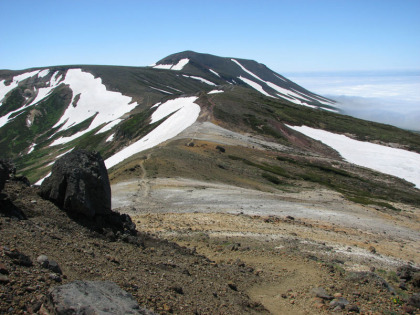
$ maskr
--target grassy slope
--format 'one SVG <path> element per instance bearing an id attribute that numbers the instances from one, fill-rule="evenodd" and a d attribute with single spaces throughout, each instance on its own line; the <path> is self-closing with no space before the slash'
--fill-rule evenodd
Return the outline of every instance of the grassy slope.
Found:
<path id="1" fill-rule="evenodd" d="M 323 110 L 319 110 L 265 97 L 257 92 L 247 89 L 239 87 L 235 87 L 228 93 L 224 93 L 213 95 L 210 100 L 214 108 L 214 118 L 226 126 L 233 125 L 244 130 L 258 132 L 274 138 L 281 142 L 287 142 L 278 124 L 305 125 L 315 128 L 325 129 L 332 132 L 344 134 L 345 133 L 353 135 L 356 139 L 364 141 L 379 141 L 383 143 L 399 143 L 409 150 L 420 153 L 420 138 L 419 134 L 388 125 L 363 120 Z"/>

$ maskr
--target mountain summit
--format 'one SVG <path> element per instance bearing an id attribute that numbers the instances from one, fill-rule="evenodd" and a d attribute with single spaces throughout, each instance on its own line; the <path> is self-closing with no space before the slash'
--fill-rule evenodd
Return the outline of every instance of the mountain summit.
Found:
<path id="1" fill-rule="evenodd" d="M 207 54 L 203 54 L 190 51 L 186 51 L 180 53 L 174 54 L 162 59 L 152 66 L 153 68 L 180 71 L 192 77 L 204 78 L 210 82 L 219 84 L 246 85 L 251 87 L 263 94 L 270 97 L 283 99 L 296 104 L 334 110 L 335 101 L 333 101 L 310 92 L 279 74 L 273 71 L 264 65 L 253 60 L 233 58 L 225 58 Z"/>

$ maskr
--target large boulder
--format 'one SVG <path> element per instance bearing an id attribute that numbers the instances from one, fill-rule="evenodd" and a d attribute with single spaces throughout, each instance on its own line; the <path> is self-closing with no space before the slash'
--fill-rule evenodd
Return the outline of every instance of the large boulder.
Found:
<path id="1" fill-rule="evenodd" d="M 59 207 L 72 214 L 80 214 L 92 218 L 96 215 L 108 215 L 111 211 L 111 190 L 107 170 L 103 160 L 99 153 L 82 150 L 75 150 L 60 158 L 53 164 L 51 175 L 43 181 L 40 190 L 40 195 L 45 199 L 51 200 Z"/>
<path id="2" fill-rule="evenodd" d="M 132 295 L 118 287 L 115 283 L 108 281 L 75 281 L 67 284 L 55 287 L 49 291 L 49 301 L 43 306 L 52 314 L 87 314 L 91 315 L 120 314 L 138 314 L 153 315 L 154 313 L 140 307 Z"/>

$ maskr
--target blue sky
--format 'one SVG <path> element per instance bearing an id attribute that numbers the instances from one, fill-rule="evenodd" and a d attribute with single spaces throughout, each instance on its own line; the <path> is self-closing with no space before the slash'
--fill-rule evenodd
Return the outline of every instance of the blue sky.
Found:
<path id="1" fill-rule="evenodd" d="M 254 59 L 279 72 L 402 69 L 420 69 L 420 1 L 416 0 L 347 0 L 320 0 L 260 1 L 234 0 L 191 1 L 181 0 L 172 1 L 94 0 L 49 1 L 45 0 L 0 0 L 0 10 L 2 17 L 2 26 L 0 30 L 0 69 L 17 69 L 64 64 L 101 64 L 143 66 L 150 64 L 172 53 L 188 50 L 232 57 Z"/>

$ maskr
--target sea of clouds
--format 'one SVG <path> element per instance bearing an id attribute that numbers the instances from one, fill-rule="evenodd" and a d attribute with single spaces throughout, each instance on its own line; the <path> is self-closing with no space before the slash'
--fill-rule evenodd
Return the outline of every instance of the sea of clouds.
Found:
<path id="1" fill-rule="evenodd" d="M 420 71 L 373 71 L 369 72 L 364 71 L 360 72 L 330 72 L 296 73 L 286 74 L 286 77 L 307 89 L 320 95 L 328 97 L 337 101 L 337 107 L 345 114 L 364 119 L 389 124 L 406 129 L 420 131 Z"/>

